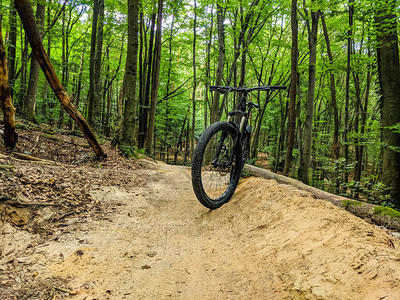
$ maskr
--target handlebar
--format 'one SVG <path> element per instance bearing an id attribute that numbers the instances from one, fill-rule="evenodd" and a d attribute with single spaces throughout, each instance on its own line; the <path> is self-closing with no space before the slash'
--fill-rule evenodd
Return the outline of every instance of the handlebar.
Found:
<path id="1" fill-rule="evenodd" d="M 219 86 L 210 86 L 210 91 L 216 91 L 223 94 L 231 92 L 243 92 L 248 93 L 252 91 L 271 91 L 287 89 L 287 87 L 285 86 L 281 86 L 275 85 L 277 86 L 261 86 L 249 88 L 241 87 L 235 88 L 237 87 Z"/>

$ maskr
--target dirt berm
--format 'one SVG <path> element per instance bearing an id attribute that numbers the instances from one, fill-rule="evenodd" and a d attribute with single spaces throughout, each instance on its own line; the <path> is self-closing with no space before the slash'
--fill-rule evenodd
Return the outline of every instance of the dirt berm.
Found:
<path id="1" fill-rule="evenodd" d="M 142 179 L 140 187 L 93 186 L 90 196 L 111 208 L 103 218 L 87 218 L 81 221 L 73 217 L 47 241 L 39 242 L 37 235 L 19 230 L 5 222 L 0 225 L 2 254 L 0 264 L 3 272 L 13 272 L 19 278 L 7 288 L 8 294 L 33 299 L 44 295 L 59 299 L 296 299 L 400 299 L 400 242 L 386 232 L 325 201 L 312 198 L 307 192 L 269 180 L 252 177 L 242 180 L 232 200 L 219 209 L 211 211 L 205 208 L 197 201 L 191 188 L 189 168 L 173 166 L 143 161 L 141 169 L 126 171 L 126 176 Z"/>

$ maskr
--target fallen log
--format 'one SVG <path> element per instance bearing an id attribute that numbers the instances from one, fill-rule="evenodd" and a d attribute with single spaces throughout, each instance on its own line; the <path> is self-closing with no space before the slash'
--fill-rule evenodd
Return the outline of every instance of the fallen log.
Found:
<path id="1" fill-rule="evenodd" d="M 344 209 L 365 220 L 390 229 L 396 230 L 400 230 L 400 212 L 387 207 L 385 207 L 361 201 L 357 201 L 330 193 L 307 185 L 297 180 L 281 175 L 272 172 L 268 170 L 246 164 L 244 168 L 250 175 L 272 180 L 276 180 L 278 183 L 283 184 L 291 185 L 299 189 L 310 193 L 313 198 L 327 200 L 335 205 Z"/>
<path id="2" fill-rule="evenodd" d="M 54 161 L 38 158 L 33 156 L 21 153 L 16 152 L 12 152 L 8 155 L 7 155 L 0 153 L 0 158 L 13 159 L 11 160 L 20 161 L 28 161 L 43 164 L 57 165 L 61 165 L 63 164 Z"/>

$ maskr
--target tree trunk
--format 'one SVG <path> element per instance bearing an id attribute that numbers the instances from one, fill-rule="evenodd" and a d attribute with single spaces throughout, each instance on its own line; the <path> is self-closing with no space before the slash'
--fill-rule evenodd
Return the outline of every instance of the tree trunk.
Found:
<path id="1" fill-rule="evenodd" d="M 217 18 L 218 40 L 218 61 L 216 73 L 215 85 L 220 86 L 222 85 L 223 72 L 225 57 L 225 48 L 224 25 L 224 11 L 222 7 L 217 2 Z M 214 92 L 210 114 L 210 120 L 211 124 L 219 120 L 220 118 L 219 112 L 220 98 L 220 92 Z"/>
<path id="2" fill-rule="evenodd" d="M 0 105 L 3 112 L 4 122 L 4 144 L 7 150 L 12 150 L 16 145 L 17 139 L 17 135 L 15 127 L 15 109 L 13 105 L 9 87 L 8 70 L 5 48 L 1 31 L 1 19 L 0 21 Z"/>
<path id="3" fill-rule="evenodd" d="M 95 90 L 95 60 L 96 46 L 97 26 L 99 14 L 99 0 L 94 0 L 93 3 L 92 28 L 91 31 L 90 56 L 89 73 L 89 82 L 88 103 L 87 121 L 92 127 L 94 122 L 93 116 L 94 112 Z"/>
<path id="4" fill-rule="evenodd" d="M 21 46 L 22 50 L 21 57 L 21 65 L 20 72 L 21 76 L 20 81 L 20 87 L 17 99 L 19 99 L 18 100 L 16 107 L 16 113 L 22 115 L 24 110 L 24 102 L 26 101 L 27 81 L 28 59 L 28 50 L 29 46 L 27 37 L 25 36 L 23 39 L 23 46 L 21 42 Z"/>
<path id="5" fill-rule="evenodd" d="M 172 17 L 172 19 L 170 29 L 169 43 L 168 47 L 169 51 L 168 68 L 167 77 L 166 94 L 168 95 L 173 89 L 173 83 L 171 88 L 171 74 L 173 57 L 172 52 L 172 43 L 174 32 L 175 10 L 172 16 Z M 168 165 L 169 162 L 169 154 L 170 143 L 168 139 L 170 127 L 170 115 L 169 100 L 168 96 L 165 100 L 165 128 L 164 143 L 164 147 L 162 148 L 166 156 L 166 161 Z"/>
<path id="6" fill-rule="evenodd" d="M 304 137 L 304 147 L 302 160 L 300 165 L 299 176 L 300 180 L 307 184 L 309 183 L 309 172 L 311 156 L 312 138 L 313 117 L 314 107 L 315 80 L 316 72 L 317 37 L 318 29 L 319 11 L 314 11 L 314 7 L 311 11 L 311 29 L 309 33 L 309 52 L 310 50 L 309 67 L 308 94 L 306 108 L 306 115 Z M 315 4 L 315 0 L 311 2 Z"/>
<path id="7" fill-rule="evenodd" d="M 24 117 L 32 122 L 36 122 L 36 102 L 37 89 L 39 78 L 39 73 L 40 67 L 35 56 L 32 54 L 31 59 L 30 73 L 29 77 L 27 93 L 26 101 L 24 105 Z M 45 6 L 39 3 L 38 1 L 36 13 L 37 25 L 41 34 L 41 40 L 43 36 L 43 31 L 45 12 Z"/>
<path id="8" fill-rule="evenodd" d="M 396 0 L 385 0 L 383 5 L 377 8 L 376 15 L 377 33 L 378 31 L 377 39 L 378 43 L 377 54 L 378 69 L 382 100 L 381 117 L 382 115 L 382 141 L 383 145 L 382 178 L 383 182 L 391 191 L 391 201 L 395 204 L 397 208 L 400 208 L 400 153 L 399 149 L 400 145 L 400 136 L 399 132 L 392 129 L 390 127 L 400 122 L 400 72 L 398 43 L 397 26 L 397 17 L 394 13 L 396 9 Z"/>
<path id="9" fill-rule="evenodd" d="M 182 143 L 184 132 L 186 126 L 186 122 L 188 118 L 188 116 L 190 112 L 190 106 L 189 106 L 185 115 L 185 116 L 182 127 L 181 126 L 180 134 L 178 138 L 178 140 L 176 146 L 174 157 L 174 164 L 177 164 L 177 160 L 179 152 L 180 152 L 182 147 Z"/>
<path id="10" fill-rule="evenodd" d="M 100 127 L 101 105 L 101 84 L 100 80 L 101 66 L 101 60 L 103 40 L 104 12 L 104 0 L 95 0 L 93 10 L 92 32 L 91 39 L 90 62 L 90 66 L 89 73 L 90 83 L 88 101 L 88 121 L 91 126 L 97 131 Z"/>
<path id="11" fill-rule="evenodd" d="M 68 69 L 67 49 L 67 33 L 65 15 L 65 10 L 63 10 L 62 13 L 62 77 L 61 82 L 64 88 L 68 91 L 68 81 L 67 77 Z M 57 125 L 58 128 L 62 128 L 64 125 L 64 108 L 60 107 L 58 120 Z"/>
<path id="12" fill-rule="evenodd" d="M 161 49 L 162 27 L 162 18 L 163 0 L 159 0 L 158 3 L 157 26 L 156 39 L 155 37 L 154 61 L 152 73 L 151 92 L 151 99 L 149 115 L 149 121 L 147 129 L 146 139 L 146 143 L 145 148 L 147 153 L 150 154 L 152 148 L 154 136 L 154 129 L 157 98 L 158 94 L 159 82 L 160 69 L 161 61 Z"/>
<path id="13" fill-rule="evenodd" d="M 75 104 L 77 109 L 79 110 L 80 101 L 82 86 L 82 85 L 83 67 L 85 51 L 84 47 L 83 46 L 81 57 L 79 73 L 78 78 L 76 92 L 76 100 Z"/>
<path id="14" fill-rule="evenodd" d="M 193 41 L 192 48 L 193 54 L 192 58 L 193 70 L 193 81 L 192 102 L 192 118 L 191 139 L 191 160 L 193 157 L 194 145 L 195 136 L 194 138 L 195 131 L 196 109 L 196 92 L 197 84 L 196 79 L 197 81 L 196 72 L 196 29 L 197 13 L 196 8 L 197 10 L 197 1 L 195 0 L 194 5 L 194 12 L 193 33 Z"/>
<path id="15" fill-rule="evenodd" d="M 294 147 L 295 136 L 296 118 L 296 98 L 297 76 L 298 54 L 298 30 L 297 7 L 297 0 L 292 0 L 291 13 L 292 42 L 291 57 L 291 79 L 289 95 L 290 99 L 288 109 L 289 107 L 289 116 L 288 125 L 289 129 L 287 141 L 286 156 L 284 168 L 282 173 L 286 176 L 288 175 L 291 167 L 293 147 Z"/>
<path id="16" fill-rule="evenodd" d="M 210 107 L 209 92 L 211 77 L 210 72 L 211 74 L 211 49 L 213 32 L 214 16 L 212 10 L 211 13 L 211 23 L 210 27 L 208 31 L 208 40 L 206 50 L 206 65 L 205 76 L 206 74 L 204 105 L 204 129 L 206 129 L 208 125 L 208 111 Z M 206 32 L 207 34 L 207 29 Z"/>
<path id="17" fill-rule="evenodd" d="M 138 148 L 144 148 L 147 136 L 149 107 L 150 103 L 149 97 L 150 93 L 151 80 L 153 61 L 153 53 L 154 35 L 156 18 L 155 7 L 152 15 L 150 36 L 149 43 L 147 58 L 142 69 L 141 76 L 142 79 L 140 104 L 139 117 Z M 141 34 L 143 40 L 147 37 L 144 29 L 144 25 L 142 24 Z M 143 41 L 144 46 L 146 47 L 146 41 Z"/>
<path id="18" fill-rule="evenodd" d="M 132 146 L 134 145 L 136 135 L 137 117 L 137 101 L 136 92 L 137 70 L 138 40 L 138 22 L 139 0 L 129 0 L 128 5 L 128 39 L 125 78 L 126 82 L 126 86 L 124 98 L 125 106 L 123 122 L 123 131 L 122 144 Z"/>
<path id="19" fill-rule="evenodd" d="M 361 181 L 362 164 L 363 164 L 364 151 L 365 137 L 364 139 L 366 121 L 367 117 L 367 113 L 371 83 L 372 74 L 371 71 L 371 66 L 369 63 L 366 78 L 366 87 L 364 99 L 364 105 L 360 102 L 360 111 L 361 117 L 360 115 L 361 120 L 360 127 L 360 143 L 356 146 L 358 149 L 358 154 L 361 159 L 356 162 L 355 174 L 354 179 L 356 181 Z M 371 51 L 368 46 L 368 57 L 371 57 Z"/>
<path id="20" fill-rule="evenodd" d="M 16 59 L 17 37 L 17 29 L 16 14 L 17 14 L 14 3 L 14 0 L 10 0 L 10 8 L 9 23 L 10 26 L 9 33 L 8 60 L 8 78 L 9 82 L 10 94 L 11 98 L 13 98 L 14 90 L 15 71 L 16 63 Z"/>
<path id="21" fill-rule="evenodd" d="M 79 126 L 87 139 L 89 144 L 99 159 L 104 159 L 106 156 L 87 122 L 71 102 L 66 92 L 57 76 L 53 67 L 44 49 L 39 31 L 36 25 L 34 16 L 28 0 L 16 0 L 15 5 L 22 22 L 31 47 L 50 85 L 60 101 L 62 105 Z"/>
<path id="22" fill-rule="evenodd" d="M 41 109 L 41 113 L 45 118 L 45 120 L 47 120 L 46 115 L 47 117 L 48 99 L 48 83 L 49 82 L 45 81 L 42 93 L 42 100 L 43 98 Z M 47 23 L 46 32 L 48 32 L 51 28 L 51 18 L 50 20 L 51 14 L 51 10 L 52 0 L 49 0 L 47 7 L 47 14 L 46 19 L 47 17 Z M 49 33 L 47 36 L 47 54 L 50 60 L 51 48 L 51 36 Z"/>
<path id="23" fill-rule="evenodd" d="M 101 74 L 101 64 L 103 48 L 103 34 L 104 24 L 105 4 L 105 0 L 99 0 L 99 16 L 97 30 L 97 36 L 94 64 L 95 73 L 94 77 L 95 81 L 94 88 L 95 86 L 94 101 L 94 129 L 100 132 L 102 124 L 101 125 L 102 97 L 102 92 L 100 76 Z"/>
<path id="24" fill-rule="evenodd" d="M 346 80 L 346 85 L 345 108 L 345 114 L 343 139 L 344 145 L 345 166 L 344 181 L 347 184 L 349 175 L 347 168 L 349 164 L 349 145 L 348 134 L 350 129 L 349 126 L 349 109 L 350 87 L 350 83 L 351 61 L 352 37 L 353 33 L 352 28 L 353 24 L 354 4 L 354 0 L 349 0 L 349 27 L 347 43 L 347 57 Z M 346 193 L 346 187 L 345 190 Z"/>
<path id="25" fill-rule="evenodd" d="M 331 101 L 331 105 L 333 110 L 334 120 L 334 129 L 332 149 L 332 156 L 334 160 L 339 160 L 340 151 L 339 128 L 340 124 L 339 123 L 339 116 L 336 98 L 336 91 L 335 76 L 333 70 L 330 70 L 330 79 Z M 332 68 L 333 62 L 333 57 L 331 49 L 330 41 L 325 20 L 324 14 L 321 14 L 321 21 L 323 26 L 323 30 L 326 44 L 328 57 Z"/>

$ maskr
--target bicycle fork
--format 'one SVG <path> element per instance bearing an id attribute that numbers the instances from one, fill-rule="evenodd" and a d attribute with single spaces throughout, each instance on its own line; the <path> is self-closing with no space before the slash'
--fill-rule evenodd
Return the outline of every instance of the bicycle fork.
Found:
<path id="1" fill-rule="evenodd" d="M 224 146 L 224 140 L 228 137 L 228 133 L 224 131 L 221 135 L 219 142 L 218 140 L 218 145 L 216 151 L 213 161 L 212 160 L 211 164 L 214 168 L 219 167 L 227 168 L 231 166 L 233 162 L 233 158 L 235 150 L 237 146 L 237 144 L 240 138 L 240 131 L 238 131 L 233 140 L 233 145 L 230 151 L 228 159 L 222 166 L 218 162 L 221 152 Z M 242 117 L 242 122 L 240 123 L 244 123 L 243 119 L 246 117 Z M 230 116 L 228 116 L 228 121 L 227 119 L 228 123 L 230 119 Z"/>

